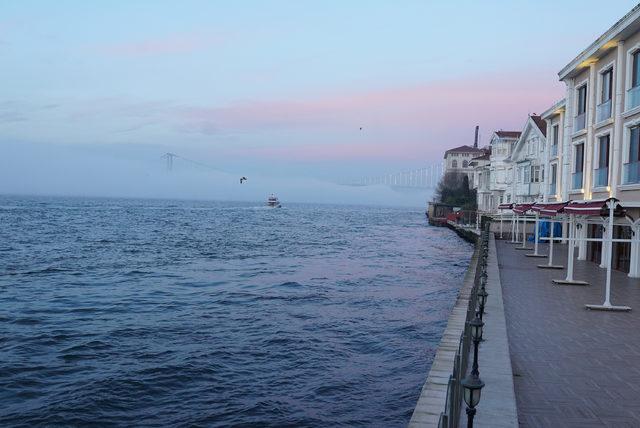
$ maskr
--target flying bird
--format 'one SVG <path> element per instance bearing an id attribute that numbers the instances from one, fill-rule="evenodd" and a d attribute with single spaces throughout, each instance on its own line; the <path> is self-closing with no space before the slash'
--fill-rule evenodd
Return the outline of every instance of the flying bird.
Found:
<path id="1" fill-rule="evenodd" d="M 360 129 L 361 132 L 363 128 L 362 127 L 358 128 Z"/>
<path id="2" fill-rule="evenodd" d="M 243 184 L 244 181 L 247 181 L 247 178 L 243 176 L 243 177 L 240 178 L 240 184 Z"/>

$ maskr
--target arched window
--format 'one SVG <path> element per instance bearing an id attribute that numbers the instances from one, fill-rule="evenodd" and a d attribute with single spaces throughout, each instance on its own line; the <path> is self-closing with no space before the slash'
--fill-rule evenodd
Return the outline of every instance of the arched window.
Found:
<path id="1" fill-rule="evenodd" d="M 466 160 L 465 159 L 462 163 L 462 167 L 465 168 L 469 167 L 468 166 L 468 161 Z"/>
<path id="2" fill-rule="evenodd" d="M 457 168 L 458 166 L 457 160 L 453 160 L 452 163 L 452 168 Z"/>

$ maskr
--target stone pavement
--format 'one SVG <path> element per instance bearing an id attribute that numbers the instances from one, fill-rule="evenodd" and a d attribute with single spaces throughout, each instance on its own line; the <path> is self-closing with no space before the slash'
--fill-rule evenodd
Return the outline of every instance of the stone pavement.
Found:
<path id="1" fill-rule="evenodd" d="M 526 427 L 640 427 L 640 279 L 631 279 L 621 272 L 613 271 L 611 303 L 631 306 L 632 312 L 606 312 L 585 310 L 584 304 L 602 304 L 606 270 L 589 261 L 576 261 L 574 278 L 590 281 L 590 286 L 564 286 L 551 284 L 551 279 L 565 278 L 566 270 L 546 270 L 536 268 L 537 264 L 546 263 L 546 259 L 525 257 L 525 252 L 515 250 L 513 245 L 502 241 L 496 241 L 515 389 L 519 424 Z M 554 264 L 566 265 L 567 245 L 554 245 Z M 541 246 L 541 252 L 546 254 L 547 244 Z"/>
<path id="2" fill-rule="evenodd" d="M 479 344 L 478 362 L 480 377 L 485 383 L 475 419 L 475 426 L 493 428 L 509 428 L 518 426 L 517 410 L 510 358 L 507 330 L 503 305 L 503 299 L 494 238 L 490 236 L 489 247 L 489 256 L 487 262 L 487 270 L 488 274 L 486 288 L 488 296 L 483 318 L 484 324 L 484 341 Z M 463 407 L 460 426 L 465 426 L 467 418 Z M 468 359 L 470 367 L 473 360 L 473 351 Z"/>

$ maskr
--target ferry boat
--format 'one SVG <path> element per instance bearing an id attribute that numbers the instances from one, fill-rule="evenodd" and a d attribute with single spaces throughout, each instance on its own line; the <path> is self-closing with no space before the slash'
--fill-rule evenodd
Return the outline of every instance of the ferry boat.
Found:
<path id="1" fill-rule="evenodd" d="M 281 205 L 278 199 L 275 195 L 272 194 L 272 195 L 268 197 L 267 204 L 269 207 L 276 208 L 280 208 L 281 206 Z"/>

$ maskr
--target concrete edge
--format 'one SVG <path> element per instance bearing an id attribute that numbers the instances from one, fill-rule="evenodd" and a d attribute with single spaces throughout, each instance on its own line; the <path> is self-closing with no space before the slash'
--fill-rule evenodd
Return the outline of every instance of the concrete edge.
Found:
<path id="1" fill-rule="evenodd" d="M 477 244 L 455 303 L 450 315 L 431 367 L 408 426 L 413 427 L 437 427 L 441 413 L 445 410 L 447 388 L 449 377 L 453 372 L 455 354 L 458 348 L 460 337 L 464 329 L 469 299 L 474 280 L 479 257 L 480 248 Z M 470 240 L 471 236 L 461 236 L 465 239 Z M 476 243 L 477 235 L 475 235 L 472 242 Z"/>
<path id="2" fill-rule="evenodd" d="M 485 323 L 484 330 L 484 340 L 480 345 L 478 358 L 480 377 L 485 383 L 475 419 L 475 425 L 479 427 L 518 427 L 518 417 L 513 375 L 502 292 L 495 237 L 491 234 L 489 242 L 489 254 L 487 266 L 487 282 L 486 289 L 489 295 L 483 319 Z"/>

